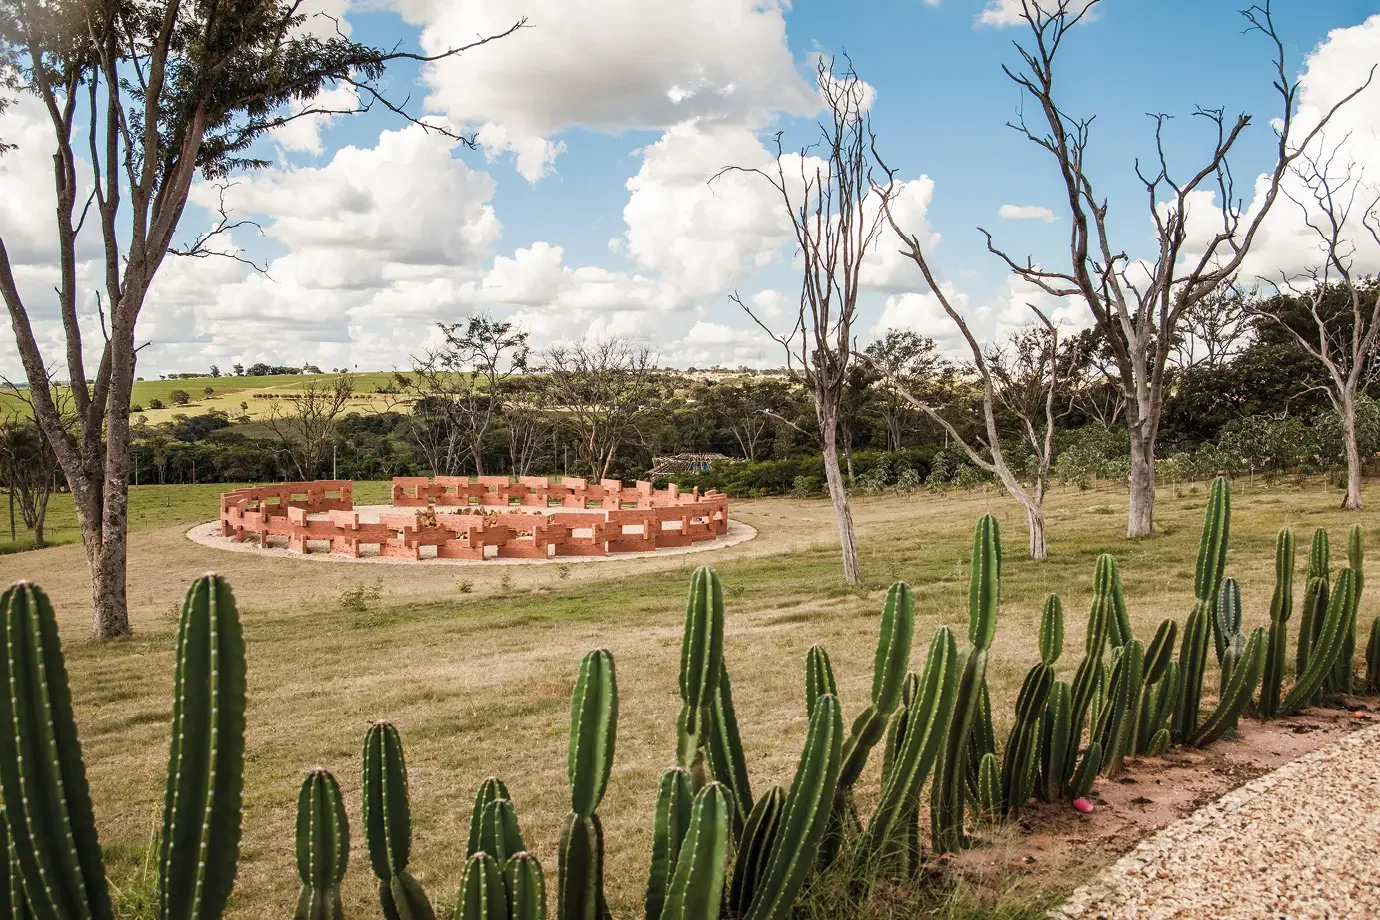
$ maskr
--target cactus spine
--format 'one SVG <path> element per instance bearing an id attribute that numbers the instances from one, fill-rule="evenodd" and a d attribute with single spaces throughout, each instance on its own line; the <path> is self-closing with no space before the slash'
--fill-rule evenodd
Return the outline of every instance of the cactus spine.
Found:
<path id="1" fill-rule="evenodd" d="M 482 849 L 481 840 L 484 825 L 483 818 L 486 807 L 498 799 L 512 799 L 504 782 L 496 777 L 489 777 L 481 785 L 477 791 L 471 817 L 466 855 L 467 859 Z"/>
<path id="2" fill-rule="evenodd" d="M 731 794 L 721 783 L 710 782 L 697 793 L 692 804 L 690 821 L 668 890 L 663 915 L 668 920 L 717 920 L 722 904 L 729 833 L 729 813 L 728 800 Z"/>
<path id="3" fill-rule="evenodd" d="M 1293 578 L 1295 562 L 1295 538 L 1292 530 L 1286 526 L 1277 534 L 1275 560 L 1275 585 L 1270 608 L 1270 626 L 1259 700 L 1260 715 L 1266 718 L 1274 717 L 1278 711 L 1287 652 L 1288 634 L 1287 625 L 1293 610 Z"/>
<path id="4" fill-rule="evenodd" d="M 814 645 L 807 650 L 805 671 L 806 683 L 806 698 L 807 714 L 812 717 L 817 699 L 824 695 L 838 696 L 837 687 L 827 649 L 820 645 Z"/>
<path id="5" fill-rule="evenodd" d="M 1230 494 L 1228 482 L 1220 476 L 1211 483 L 1195 572 L 1195 604 L 1185 626 L 1179 662 L 1181 681 L 1173 725 L 1175 737 L 1186 742 L 1196 732 L 1206 663 L 1208 635 L 1214 618 L 1216 597 L 1224 569 L 1230 530 Z"/>
<path id="6" fill-rule="evenodd" d="M 1266 629 L 1258 626 L 1252 633 L 1238 659 L 1233 665 L 1228 682 L 1224 688 L 1217 708 L 1194 734 L 1191 739 L 1191 744 L 1196 747 L 1202 747 L 1215 741 L 1234 728 L 1241 712 L 1249 702 L 1263 671 L 1266 648 Z"/>
<path id="7" fill-rule="evenodd" d="M 72 709 L 64 662 L 52 607 L 40 587 L 21 581 L 0 595 L 0 615 L 5 631 L 4 692 L 0 699 L 0 780 L 13 851 L 12 863 L 22 878 L 30 909 L 39 920 L 112 920 L 113 916 Z"/>
<path id="8" fill-rule="evenodd" d="M 1040 623 L 1039 646 L 1041 661 L 1048 665 L 1054 665 L 1062 653 L 1064 638 L 1064 621 L 1062 603 L 1057 594 L 1051 594 L 1045 601 Z"/>
<path id="9" fill-rule="evenodd" d="M 830 816 L 842 760 L 842 718 L 836 696 L 824 695 L 816 700 L 805 744 L 791 788 L 786 800 L 769 859 L 746 916 L 746 920 L 784 920 L 790 916 L 796 896 L 815 863 Z"/>
<path id="10" fill-rule="evenodd" d="M 391 723 L 379 721 L 370 728 L 365 738 L 362 794 L 364 830 L 372 869 L 379 882 L 379 900 L 386 920 L 433 920 L 434 912 L 424 891 L 407 870 L 410 854 L 411 832 L 406 765 L 399 735 Z"/>
<path id="11" fill-rule="evenodd" d="M 1100 771 L 1110 779 L 1120 775 L 1124 761 L 1133 743 L 1133 728 L 1137 715 L 1135 709 L 1141 695 L 1144 657 L 1143 647 L 1138 639 L 1130 639 L 1125 645 L 1113 668 L 1106 701 L 1105 731 L 1099 739 L 1104 753 Z"/>
<path id="12" fill-rule="evenodd" d="M 1326 530 L 1319 528 L 1314 533 L 1311 543 L 1305 585 L 1305 589 L 1296 654 L 1296 676 L 1305 673 L 1312 646 L 1320 630 L 1327 606 L 1327 594 L 1330 577 L 1330 561 L 1329 538 Z"/>
<path id="13" fill-rule="evenodd" d="M 489 803 L 484 809 L 481 815 L 481 829 L 478 851 L 489 853 L 500 867 L 512 856 L 527 849 L 519 828 L 516 812 L 510 800 L 501 797 Z"/>
<path id="14" fill-rule="evenodd" d="M 697 765 L 709 728 L 709 719 L 723 666 L 724 603 L 721 584 L 717 573 L 709 566 L 701 566 L 693 572 L 682 641 L 679 682 L 682 707 L 678 722 L 678 764 L 687 770 L 702 771 L 702 766 Z M 702 773 L 695 785 L 702 785 Z"/>
<path id="15" fill-rule="evenodd" d="M 1340 653 L 1343 643 L 1342 631 L 1349 619 L 1354 602 L 1355 578 L 1350 568 L 1340 571 L 1335 587 L 1329 594 L 1327 610 L 1317 639 L 1309 653 L 1307 667 L 1297 678 L 1295 683 L 1280 705 L 1279 713 L 1284 716 L 1294 713 L 1309 703 L 1332 671 L 1336 656 Z"/>
<path id="16" fill-rule="evenodd" d="M 458 897 L 453 914 L 454 920 L 508 920 L 508 898 L 501 865 L 488 852 L 480 850 L 467 860 Z"/>
<path id="17" fill-rule="evenodd" d="M 658 920 L 662 916 L 663 908 L 684 837 L 690 824 L 692 798 L 690 774 L 681 767 L 664 770 L 660 778 L 654 816 L 652 859 L 645 901 L 645 920 Z"/>
<path id="18" fill-rule="evenodd" d="M 558 913 L 562 920 L 603 920 L 608 914 L 603 885 L 603 834 L 596 810 L 606 790 L 614 756 L 618 711 L 618 696 L 614 661 L 611 653 L 602 649 L 589 652 L 584 657 L 572 696 L 570 739 L 568 749 L 568 778 L 571 797 L 571 812 L 567 817 L 561 836 L 558 865 Z"/>
<path id="19" fill-rule="evenodd" d="M 503 867 L 503 877 L 508 896 L 509 920 L 546 920 L 546 904 L 544 876 L 539 861 L 529 853 L 521 852 L 510 857 Z"/>
<path id="20" fill-rule="evenodd" d="M 308 774 L 300 790 L 298 802 L 295 852 L 298 875 L 302 885 L 293 920 L 343 920 L 343 910 L 339 890 L 346 871 L 349 853 L 348 819 L 338 785 L 330 773 L 320 767 Z"/>
<path id="21" fill-rule="evenodd" d="M 950 852 L 964 846 L 964 755 L 977 710 L 986 670 L 986 656 L 995 632 L 999 608 L 1001 554 L 998 524 L 994 516 L 986 515 L 977 522 L 972 556 L 969 596 L 969 632 L 970 648 L 959 683 L 940 772 L 932 792 L 932 846 L 938 852 Z"/>
<path id="22" fill-rule="evenodd" d="M 727 904 L 730 916 L 742 916 L 749 909 L 765 873 L 784 813 L 786 792 L 778 786 L 773 786 L 755 804 L 747 820 L 737 852 Z M 649 910 L 648 920 L 652 917 Z"/>

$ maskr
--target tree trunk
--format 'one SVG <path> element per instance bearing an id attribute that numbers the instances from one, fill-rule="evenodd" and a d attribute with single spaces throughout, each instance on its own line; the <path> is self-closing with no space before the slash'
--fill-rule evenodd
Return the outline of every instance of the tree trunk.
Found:
<path id="1" fill-rule="evenodd" d="M 844 577 L 849 584 L 861 584 L 861 578 L 853 520 L 847 494 L 839 464 L 835 420 L 820 418 L 823 435 L 823 460 L 828 487 L 840 538 Z"/>
<path id="2" fill-rule="evenodd" d="M 1345 510 L 1361 510 L 1363 506 L 1361 487 L 1362 462 L 1358 446 L 1357 435 L 1356 411 L 1354 401 L 1348 400 L 1343 403 L 1342 412 L 1343 434 L 1347 465 L 1347 482 L 1346 493 L 1341 507 Z"/>
<path id="3" fill-rule="evenodd" d="M 1028 506 L 1026 509 L 1028 521 L 1029 539 L 1029 558 L 1037 560 L 1047 559 L 1048 553 L 1045 530 L 1045 521 L 1043 510 L 1034 506 Z"/>
<path id="4" fill-rule="evenodd" d="M 1153 516 L 1156 490 L 1154 456 L 1154 439 L 1144 437 L 1132 428 L 1131 435 L 1128 520 L 1127 537 L 1149 536 L 1153 531 Z"/>

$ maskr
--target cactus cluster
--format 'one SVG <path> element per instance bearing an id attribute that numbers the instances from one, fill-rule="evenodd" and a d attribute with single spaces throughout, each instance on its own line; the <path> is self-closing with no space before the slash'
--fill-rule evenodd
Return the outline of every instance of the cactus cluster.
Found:
<path id="1" fill-rule="evenodd" d="M 1261 718 L 1294 713 L 1325 694 L 1353 690 L 1353 648 L 1363 589 L 1364 534 L 1358 524 L 1349 531 L 1347 565 L 1331 580 L 1327 531 L 1313 534 L 1299 625 L 1294 683 L 1284 692 L 1295 548 L 1289 528 L 1277 536 L 1269 624 L 1244 633 L 1240 587 L 1224 574 L 1230 515 L 1228 485 L 1217 479 L 1210 492 L 1195 576 L 1195 602 L 1185 625 L 1165 619 L 1147 645 L 1134 635 L 1116 562 L 1109 554 L 1098 557 L 1082 659 L 1069 681 L 1055 672 L 1064 647 L 1064 606 L 1056 594 L 1046 599 L 1038 628 L 1039 660 L 1024 677 L 1009 730 L 999 749 L 985 673 L 1000 610 L 1002 554 L 996 518 L 979 519 L 972 548 L 966 648 L 947 626 L 933 632 L 921 671 L 911 671 L 915 600 L 904 582 L 890 588 L 882 611 L 869 698 L 847 731 L 829 653 L 817 645 L 805 655 L 806 738 L 789 791 L 775 785 L 754 799 L 724 658 L 724 593 L 717 573 L 703 566 L 692 576 L 682 647 L 674 764 L 661 774 L 654 796 L 652 850 L 645 897 L 646 920 L 787 920 L 811 874 L 846 852 L 857 861 L 846 868 L 863 885 L 880 874 L 913 879 L 921 870 L 920 809 L 930 776 L 931 847 L 940 853 L 968 845 L 972 823 L 1010 821 L 1033 796 L 1052 802 L 1088 796 L 1098 775 L 1117 776 L 1131 757 L 1164 753 L 1173 741 L 1201 747 L 1228 734 L 1254 703 Z M 53 611 L 41 589 L 21 581 L 0 596 L 6 650 L 0 705 L 0 771 L 3 917 L 114 920 Z M 244 644 L 233 596 L 222 578 L 208 574 L 192 583 L 182 607 L 177 640 L 171 739 L 157 865 L 158 916 L 213 920 L 223 913 L 233 885 L 238 854 L 243 776 L 246 678 Z M 614 763 L 619 700 L 613 655 L 597 649 L 583 658 L 572 694 L 567 768 L 570 808 L 560 835 L 554 902 L 557 920 L 608 920 L 600 814 Z M 541 862 L 528 850 L 508 785 L 490 777 L 475 792 L 459 889 L 450 912 L 458 920 L 546 920 L 549 898 Z M 407 769 L 399 730 L 382 720 L 365 733 L 361 793 L 363 838 L 385 920 L 433 920 L 433 903 L 409 870 L 412 842 Z M 344 920 L 340 892 L 348 864 L 351 830 L 339 786 L 328 770 L 308 772 L 299 791 L 295 856 L 301 887 L 294 920 Z M 882 782 L 875 809 L 864 822 L 852 797 L 873 749 L 881 746 Z M 1201 701 L 1210 635 L 1221 673 L 1217 706 L 1202 720 Z M 1380 617 L 1373 618 L 1365 651 L 1366 688 L 1380 693 Z"/>

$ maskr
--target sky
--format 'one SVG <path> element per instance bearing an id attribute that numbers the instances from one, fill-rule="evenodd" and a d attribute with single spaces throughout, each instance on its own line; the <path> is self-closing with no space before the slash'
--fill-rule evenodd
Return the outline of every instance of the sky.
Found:
<path id="1" fill-rule="evenodd" d="M 140 377 L 262 362 L 367 371 L 402 369 L 436 337 L 436 326 L 482 311 L 518 322 L 536 346 L 617 335 L 645 342 L 666 366 L 781 366 L 783 353 L 729 297 L 735 293 L 773 328 L 789 328 L 800 289 L 800 272 L 781 200 L 763 179 L 738 172 L 710 181 L 725 166 L 771 167 L 778 131 L 788 154 L 815 140 L 821 104 L 813 74 L 818 55 L 848 55 L 872 91 L 871 113 L 879 149 L 904 183 L 895 206 L 897 219 L 924 242 L 939 280 L 985 343 L 1022 326 L 1035 302 L 1070 330 L 1089 323 L 1086 305 L 1054 301 L 1018 282 L 988 250 L 980 226 L 1016 258 L 1066 266 L 1069 225 L 1053 158 L 1006 125 L 1022 111 L 1022 95 L 1001 68 L 1018 66 L 1019 0 L 692 0 L 309 0 L 310 11 L 340 18 L 355 40 L 436 53 L 528 19 L 519 33 L 434 65 L 396 67 L 386 85 L 415 115 L 477 135 L 477 151 L 425 131 L 378 107 L 363 115 L 299 119 L 261 144 L 270 168 L 236 176 L 224 196 L 233 217 L 259 223 L 235 232 L 234 245 L 266 273 L 229 258 L 166 260 L 137 328 Z M 1089 161 L 1116 246 L 1137 259 L 1153 252 L 1149 204 L 1134 171 L 1136 159 L 1154 155 L 1153 113 L 1168 113 L 1167 148 L 1176 174 L 1188 175 L 1204 164 L 1214 138 L 1196 106 L 1252 115 L 1231 163 L 1248 214 L 1261 203 L 1257 175 L 1273 166 L 1273 122 L 1281 113 L 1268 42 L 1246 31 L 1237 0 L 1101 0 L 1060 51 L 1060 96 L 1067 111 L 1094 118 Z M 53 362 L 63 354 L 53 286 L 57 277 L 50 130 L 37 99 L 23 98 L 0 117 L 0 137 L 17 148 L 0 157 L 0 228 L 46 356 Z M 1300 76 L 1299 125 L 1359 84 L 1380 56 L 1380 17 L 1375 0 L 1276 0 L 1274 10 L 1291 74 Z M 889 233 L 865 266 L 856 335 L 861 345 L 890 328 L 914 328 L 957 356 L 961 340 Z M 1286 197 L 1268 215 L 1241 276 L 1277 279 L 1304 271 L 1319 258 L 1302 209 Z M 1326 143 L 1364 174 L 1371 199 L 1380 194 L 1380 84 L 1380 79 L 1338 115 Z M 180 227 L 184 240 L 208 229 L 221 191 L 198 181 Z M 81 295 L 89 368 L 97 364 L 100 335 L 93 283 Z M 1380 247 L 1352 220 L 1358 270 L 1380 270 Z M 83 232 L 79 278 L 96 281 L 100 239 Z M 0 334 L 0 374 L 21 375 L 11 331 Z M 1196 226 L 1207 229 L 1219 203 L 1206 192 L 1195 201 Z M 306 28 L 335 28 L 321 15 Z"/>

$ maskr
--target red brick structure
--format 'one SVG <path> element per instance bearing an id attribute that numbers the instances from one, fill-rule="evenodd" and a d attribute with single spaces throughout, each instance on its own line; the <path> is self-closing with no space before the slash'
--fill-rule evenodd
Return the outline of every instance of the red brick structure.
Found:
<path id="1" fill-rule="evenodd" d="M 254 539 L 265 548 L 272 536 L 286 537 L 289 551 L 303 553 L 318 551 L 309 544 L 329 544 L 329 552 L 358 557 L 362 547 L 377 546 L 380 556 L 414 559 L 435 558 L 471 559 L 502 558 L 540 559 L 565 556 L 593 556 L 687 546 L 724 535 L 728 529 L 727 496 L 713 491 L 681 494 L 675 484 L 659 491 L 641 480 L 631 489 L 612 479 L 592 486 L 583 479 L 564 477 L 555 483 L 543 477 L 524 477 L 515 482 L 507 477 L 399 477 L 392 479 L 392 509 L 378 513 L 378 522 L 362 521 L 353 504 L 352 483 L 346 479 L 297 482 L 235 490 L 221 494 L 220 513 L 221 535 L 239 541 Z"/>

